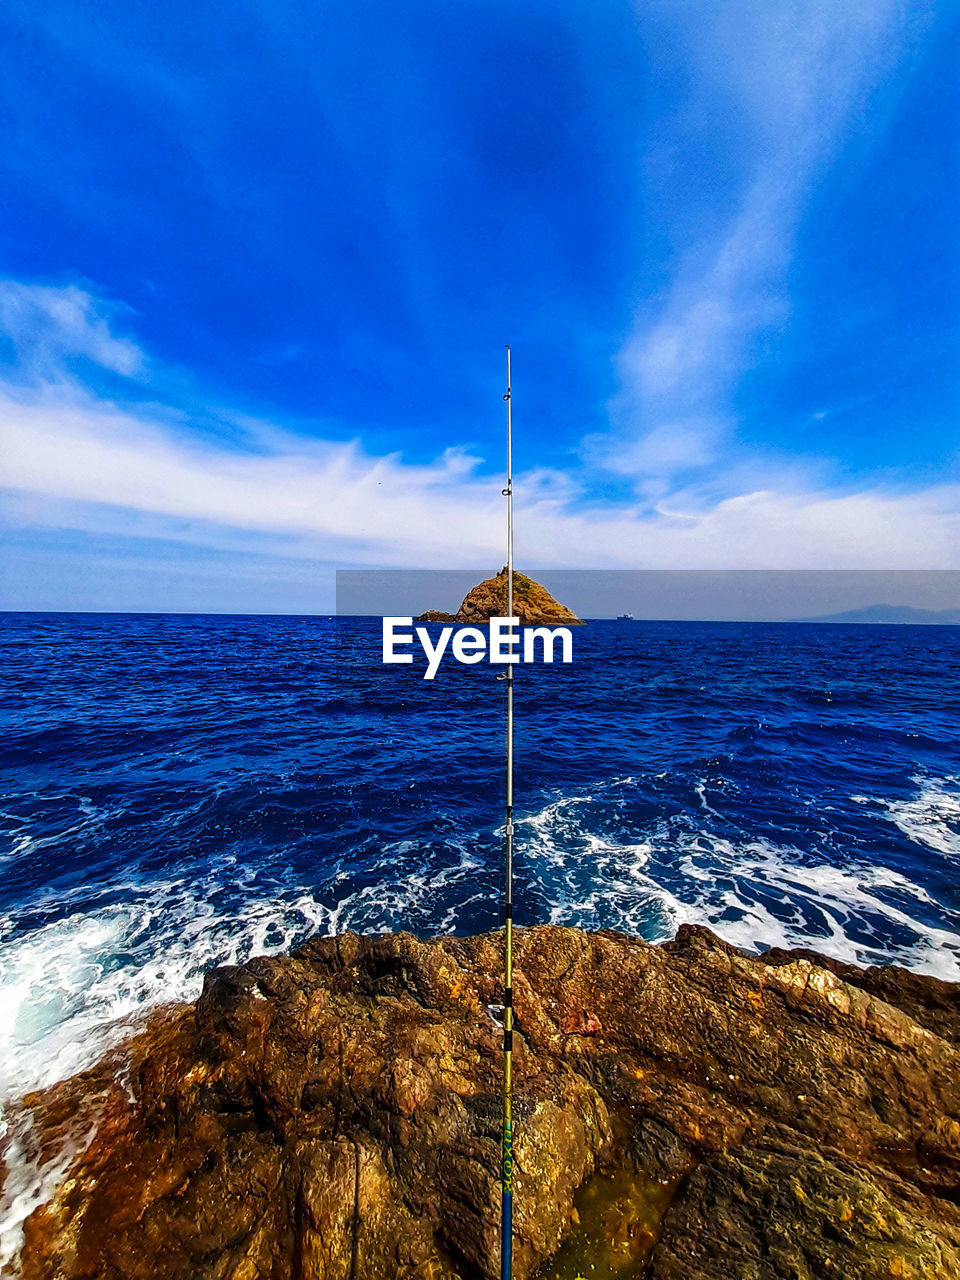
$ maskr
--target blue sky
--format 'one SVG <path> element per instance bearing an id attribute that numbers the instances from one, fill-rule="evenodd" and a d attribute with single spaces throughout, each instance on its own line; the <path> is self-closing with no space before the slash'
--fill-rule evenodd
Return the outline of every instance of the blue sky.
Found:
<path id="1" fill-rule="evenodd" d="M 502 558 L 502 344 L 515 349 L 519 555 L 524 567 L 952 568 L 960 566 L 957 336 L 960 289 L 956 6 L 912 0 L 720 0 L 267 4 L 12 3 L 5 7 L 0 148 L 0 589 L 5 607 L 312 611 L 332 608 L 335 566 L 495 567 Z"/>

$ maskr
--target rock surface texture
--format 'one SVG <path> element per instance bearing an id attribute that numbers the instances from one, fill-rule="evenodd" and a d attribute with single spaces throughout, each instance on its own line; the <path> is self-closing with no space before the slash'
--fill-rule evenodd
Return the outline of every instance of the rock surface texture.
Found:
<path id="1" fill-rule="evenodd" d="M 483 625 L 493 617 L 507 617 L 507 571 L 504 567 L 497 575 L 481 582 L 467 594 L 455 615 L 431 609 L 415 620 L 454 623 L 464 625 Z M 521 625 L 580 625 L 582 621 L 571 610 L 558 602 L 541 584 L 514 570 L 514 616 L 519 617 Z"/>
<path id="2" fill-rule="evenodd" d="M 635 1223 L 623 1208 L 594 1252 L 597 1275 L 674 1280 L 796 1280 L 960 1277 L 960 988 L 893 969 L 861 971 L 809 953 L 742 954 L 701 928 L 683 927 L 673 942 L 657 947 L 624 935 L 541 927 L 516 932 L 516 1277 L 566 1275 L 554 1255 L 583 1225 L 584 1193 L 615 1168 L 656 1190 L 657 1221 Z M 69 1133 L 86 1135 L 52 1198 L 27 1219 L 21 1264 L 24 1280 L 188 1280 L 361 1280 L 498 1275 L 500 1032 L 495 1020 L 501 959 L 500 935 L 421 941 L 401 935 L 315 939 L 294 954 L 211 972 L 197 1005 L 158 1012 L 115 1061 L 26 1101 L 36 1142 L 52 1160 Z"/>

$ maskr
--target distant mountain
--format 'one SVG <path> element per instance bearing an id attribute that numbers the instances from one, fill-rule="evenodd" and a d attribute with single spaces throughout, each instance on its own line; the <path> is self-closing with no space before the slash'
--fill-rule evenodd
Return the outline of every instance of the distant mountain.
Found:
<path id="1" fill-rule="evenodd" d="M 824 616 L 794 619 L 798 622 L 818 623 L 895 624 L 920 625 L 960 625 L 960 609 L 950 609 L 937 611 L 914 608 L 909 606 L 882 604 L 877 604 L 863 608 Z"/>

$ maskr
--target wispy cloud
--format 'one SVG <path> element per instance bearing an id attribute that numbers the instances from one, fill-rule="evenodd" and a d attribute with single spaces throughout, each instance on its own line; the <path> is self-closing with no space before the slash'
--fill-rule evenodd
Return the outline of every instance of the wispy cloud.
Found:
<path id="1" fill-rule="evenodd" d="M 460 553 L 492 543 L 493 485 L 475 482 L 462 454 L 452 450 L 428 466 L 405 466 L 397 456 L 371 457 L 358 445 L 318 441 L 293 452 L 244 451 L 179 440 L 162 424 L 111 406 L 46 394 L 30 404 L 7 397 L 0 400 L 0 429 L 6 486 L 60 500 L 136 510 L 152 515 L 268 534 L 328 539 L 338 555 L 363 559 L 386 556 L 389 562 Z"/>
<path id="2" fill-rule="evenodd" d="M 797 229 L 809 196 L 844 142 L 865 132 L 849 125 L 870 110 L 872 128 L 879 128 L 886 110 L 876 94 L 880 85 L 891 99 L 890 77 L 923 13 L 899 0 L 734 0 L 730 3 L 687 6 L 656 0 L 640 17 L 666 23 L 682 48 L 691 94 L 673 125 L 681 136 L 693 119 L 711 119 L 715 136 L 734 159 L 739 178 L 726 221 L 687 241 L 671 272 L 672 284 L 656 309 L 643 305 L 619 356 L 621 391 L 612 408 L 615 429 L 604 452 L 594 441 L 593 458 L 621 472 L 632 458 L 638 478 L 647 483 L 651 458 L 659 460 L 660 472 L 689 473 L 731 452 L 736 386 L 753 361 L 757 341 L 786 323 L 790 314 L 789 268 Z"/>
<path id="3" fill-rule="evenodd" d="M 130 377 L 143 371 L 146 361 L 140 347 L 128 338 L 116 335 L 112 328 L 114 320 L 127 309 L 118 304 L 110 303 L 75 284 L 60 286 L 30 284 L 8 279 L 0 282 L 0 331 L 13 347 L 20 376 L 62 382 L 68 375 L 70 361 L 76 358 L 89 361 L 110 372 Z"/>
<path id="4" fill-rule="evenodd" d="M 451 448 L 424 466 L 407 463 L 400 454 L 373 455 L 362 444 L 294 438 L 277 425 L 250 422 L 240 445 L 191 434 L 180 417 L 131 402 L 123 405 L 96 396 L 69 371 L 69 355 L 77 351 L 120 373 L 152 367 L 131 339 L 116 336 L 109 313 L 95 297 L 68 285 L 61 298 L 46 288 L 31 313 L 42 332 L 44 359 L 36 362 L 30 384 L 0 385 L 0 449 L 8 522 L 191 544 L 200 547 L 329 563 L 439 566 L 495 563 L 503 552 L 501 480 L 466 450 Z M 960 560 L 960 486 L 945 486 L 920 492 L 865 492 L 748 490 L 709 502 L 681 492 L 653 509 L 639 504 L 588 501 L 574 473 L 539 469 L 518 477 L 518 551 L 530 567 L 954 567 Z M 647 453 L 627 461 L 650 472 L 696 453 L 696 435 L 665 427 L 636 446 Z M 24 342 L 23 308 L 13 336 Z M 2 296 L 36 298 L 11 287 Z"/>

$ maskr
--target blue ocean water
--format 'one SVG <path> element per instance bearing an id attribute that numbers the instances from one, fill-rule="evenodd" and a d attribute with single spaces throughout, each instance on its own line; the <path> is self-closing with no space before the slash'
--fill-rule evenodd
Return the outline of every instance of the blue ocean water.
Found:
<path id="1" fill-rule="evenodd" d="M 317 930 L 478 931 L 499 924 L 504 688 L 487 668 L 446 663 L 432 683 L 417 669 L 381 666 L 378 619 L 9 614 L 0 616 L 0 1094 L 9 1097 L 88 1063 L 117 1032 L 115 1023 L 163 1001 L 194 996 L 207 966 L 293 946 Z M 892 961 L 960 978 L 960 628 L 594 622 L 576 631 L 574 665 L 520 669 L 517 679 L 517 914 L 519 923 L 546 921 L 631 930 L 651 940 L 667 938 L 682 921 L 701 921 L 742 946 L 807 945 L 860 962 Z"/>

